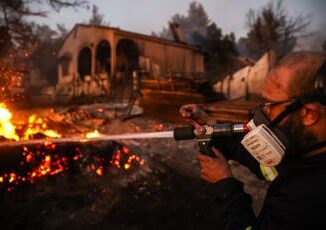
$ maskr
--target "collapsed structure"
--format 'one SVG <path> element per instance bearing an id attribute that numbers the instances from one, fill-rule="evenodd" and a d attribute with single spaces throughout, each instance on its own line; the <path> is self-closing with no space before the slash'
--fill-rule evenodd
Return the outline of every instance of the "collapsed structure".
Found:
<path id="1" fill-rule="evenodd" d="M 132 90 L 132 73 L 136 72 L 144 78 L 148 78 L 181 77 L 191 78 L 204 72 L 204 59 L 203 55 L 198 47 L 186 44 L 180 40 L 177 42 L 155 37 L 122 30 L 113 27 L 95 26 L 77 24 L 68 35 L 61 46 L 58 52 L 58 83 L 56 87 L 56 94 L 71 98 L 84 95 L 88 96 L 115 95 L 118 93 L 122 94 L 121 97 L 128 97 L 127 94 Z"/>
<path id="2" fill-rule="evenodd" d="M 214 91 L 218 93 L 223 93 L 226 98 L 230 100 L 243 99 L 249 99 L 253 95 L 260 95 L 261 93 L 263 82 L 267 74 L 271 67 L 273 67 L 276 62 L 277 58 L 275 51 L 269 51 L 264 54 L 257 62 L 247 66 L 226 77 L 221 81 L 217 82 L 214 86 Z"/>

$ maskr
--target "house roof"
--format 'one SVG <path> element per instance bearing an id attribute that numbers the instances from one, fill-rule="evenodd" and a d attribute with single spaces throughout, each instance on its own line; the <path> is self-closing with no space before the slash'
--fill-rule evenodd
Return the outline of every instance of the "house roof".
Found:
<path id="1" fill-rule="evenodd" d="M 176 42 L 171 40 L 153 36 L 143 34 L 124 30 L 119 29 L 121 28 L 113 27 L 106 26 L 96 25 L 76 24 L 63 41 L 59 48 L 60 51 L 62 47 L 66 40 L 71 34 L 74 31 L 78 28 L 81 27 L 91 28 L 95 28 L 103 30 L 113 30 L 115 33 L 131 37 L 134 37 L 146 40 L 162 43 L 173 46 L 176 46 L 188 49 L 191 49 L 196 51 L 201 52 L 201 50 L 199 46 L 191 45 L 186 43 L 180 42 Z"/>

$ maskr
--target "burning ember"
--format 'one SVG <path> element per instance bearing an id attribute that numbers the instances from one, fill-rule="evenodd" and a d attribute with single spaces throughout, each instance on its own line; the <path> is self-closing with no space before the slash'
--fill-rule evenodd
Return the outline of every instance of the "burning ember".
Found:
<path id="1" fill-rule="evenodd" d="M 32 184 L 38 179 L 44 178 L 66 172 L 76 168 L 84 173 L 93 173 L 98 176 L 102 176 L 111 167 L 127 170 L 131 169 L 133 165 L 144 165 L 144 160 L 136 154 L 131 152 L 127 147 L 115 142 L 109 142 L 103 147 L 103 143 L 97 143 L 101 148 L 88 144 L 87 148 L 81 148 L 88 143 L 75 144 L 67 143 L 63 145 L 57 145 L 48 140 L 45 143 L 31 146 L 18 145 L 15 149 L 6 149 L 2 151 L 3 155 L 7 155 L 9 159 L 14 158 L 15 160 L 7 164 L 1 161 L 0 170 L 0 189 L 11 191 L 21 184 Z M 21 141 L 42 138 L 59 138 L 63 136 L 56 130 L 50 129 L 44 119 L 35 115 L 30 116 L 27 122 L 18 121 L 16 125 L 12 120 L 12 113 L 6 108 L 5 104 L 0 104 L 0 135 L 6 140 L 17 141 Z M 96 129 L 95 131 L 81 135 L 87 138 L 92 138 L 102 136 Z"/>
<path id="2" fill-rule="evenodd" d="M 13 102 L 14 101 L 19 100 L 24 98 L 24 93 L 20 92 L 22 91 L 22 79 L 23 75 L 21 72 L 14 69 L 10 67 L 6 64 L 1 61 L 0 64 L 0 100 L 8 100 Z"/>

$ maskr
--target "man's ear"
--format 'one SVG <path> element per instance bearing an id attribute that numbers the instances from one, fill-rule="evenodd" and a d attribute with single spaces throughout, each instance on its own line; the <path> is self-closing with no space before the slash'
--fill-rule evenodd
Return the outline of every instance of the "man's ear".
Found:
<path id="1" fill-rule="evenodd" d="M 318 122 L 319 118 L 320 120 L 321 112 L 321 108 L 315 103 L 310 103 L 305 105 L 304 105 L 300 112 L 302 117 L 303 123 L 306 126 L 311 126 Z"/>

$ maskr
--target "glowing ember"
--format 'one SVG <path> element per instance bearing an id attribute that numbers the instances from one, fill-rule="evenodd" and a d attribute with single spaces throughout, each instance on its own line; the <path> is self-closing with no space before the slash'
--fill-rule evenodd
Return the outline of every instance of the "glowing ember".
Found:
<path id="1" fill-rule="evenodd" d="M 163 131 L 164 127 L 164 125 L 162 124 L 156 124 L 154 128 L 155 131 Z"/>
<path id="2" fill-rule="evenodd" d="M 9 183 L 11 183 L 15 181 L 17 177 L 15 173 L 10 173 Z"/>
<path id="3" fill-rule="evenodd" d="M 130 168 L 132 166 L 130 164 L 126 163 L 124 166 L 124 167 L 126 170 Z"/>
<path id="4" fill-rule="evenodd" d="M 26 158 L 26 162 L 28 162 L 28 163 L 32 161 L 33 159 L 33 157 L 31 153 L 27 155 Z"/>
<path id="5" fill-rule="evenodd" d="M 125 146 L 123 146 L 123 152 L 128 154 L 129 152 L 129 148 Z"/>
<path id="6" fill-rule="evenodd" d="M 45 145 L 41 145 L 33 148 L 33 150 L 25 146 L 22 153 L 23 159 L 19 164 L 18 171 L 13 170 L 9 173 L 3 172 L 0 176 L 0 188 L 6 188 L 7 191 L 13 191 L 19 185 L 23 183 L 33 183 L 37 180 L 66 172 L 69 170 L 72 163 L 84 173 L 93 173 L 98 176 L 102 176 L 112 167 L 120 169 L 128 170 L 132 169 L 135 165 L 139 166 L 144 164 L 144 160 L 136 154 L 131 152 L 129 148 L 117 144 L 113 151 L 104 154 L 96 155 L 91 157 L 82 152 L 79 148 L 72 149 L 67 152 L 58 149 L 56 145 L 52 143 L 48 143 Z"/>
<path id="7" fill-rule="evenodd" d="M 130 149 L 125 146 L 123 146 L 122 151 L 120 150 L 116 151 L 116 152 L 112 158 L 110 163 L 114 166 L 118 168 L 121 168 L 123 165 L 123 168 L 127 170 L 130 169 L 133 163 L 133 162 L 137 162 L 139 165 L 143 165 L 145 162 L 143 159 L 135 154 L 130 153 Z M 125 159 L 124 161 L 122 160 Z M 126 163 L 121 163 L 124 162 Z"/>
<path id="8" fill-rule="evenodd" d="M 24 98 L 24 91 L 22 87 L 22 81 L 23 75 L 20 71 L 13 69 L 7 62 L 2 59 L 0 62 L 0 100 L 10 101 L 12 102 L 18 99 L 19 100 Z"/>
<path id="9" fill-rule="evenodd" d="M 17 141 L 19 140 L 19 138 L 17 134 L 16 135 L 15 127 L 12 123 L 11 118 L 12 120 L 12 115 L 8 109 L 6 108 L 5 104 L 1 103 L 0 104 L 0 136 L 2 136 L 8 139 L 13 139 Z"/>
<path id="10" fill-rule="evenodd" d="M 51 156 L 50 155 L 46 155 L 39 166 L 35 169 L 33 171 L 31 174 L 31 178 L 41 177 L 47 175 L 47 174 L 52 175 L 54 175 L 64 171 L 65 167 L 64 162 L 60 159 L 56 160 L 52 160 Z"/>
<path id="11" fill-rule="evenodd" d="M 103 174 L 103 167 L 99 167 L 96 171 L 96 173 L 98 176 L 102 176 Z"/>

